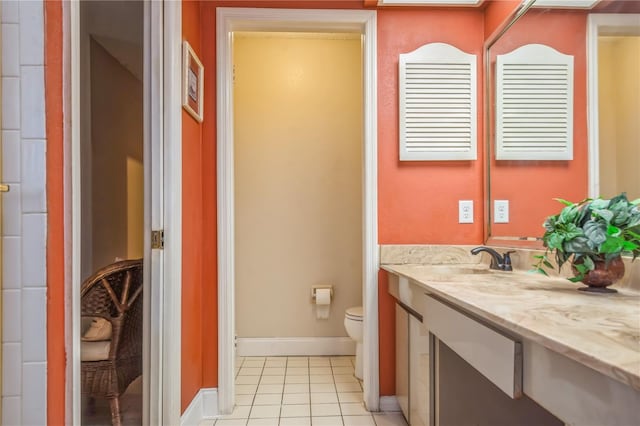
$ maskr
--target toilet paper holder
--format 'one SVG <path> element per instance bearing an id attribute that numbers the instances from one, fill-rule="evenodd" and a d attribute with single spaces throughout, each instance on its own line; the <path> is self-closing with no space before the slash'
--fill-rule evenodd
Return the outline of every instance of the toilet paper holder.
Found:
<path id="1" fill-rule="evenodd" d="M 311 296 L 315 301 L 316 295 L 316 291 L 320 289 L 329 289 L 330 291 L 330 297 L 333 298 L 334 294 L 333 286 L 331 285 L 313 285 L 311 289 Z"/>

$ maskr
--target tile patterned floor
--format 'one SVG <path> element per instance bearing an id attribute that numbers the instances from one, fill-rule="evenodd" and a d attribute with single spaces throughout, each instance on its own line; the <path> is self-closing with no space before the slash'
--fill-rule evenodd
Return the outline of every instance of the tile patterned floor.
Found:
<path id="1" fill-rule="evenodd" d="M 362 401 L 362 384 L 354 377 L 354 357 L 241 357 L 236 359 L 236 407 L 233 413 L 216 420 L 203 421 L 200 426 L 375 426 L 406 426 L 406 422 L 400 413 L 368 413 Z"/>

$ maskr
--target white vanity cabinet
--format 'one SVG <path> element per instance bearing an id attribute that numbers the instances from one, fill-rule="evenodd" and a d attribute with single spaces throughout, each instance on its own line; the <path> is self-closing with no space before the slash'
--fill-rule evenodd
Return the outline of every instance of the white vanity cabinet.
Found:
<path id="1" fill-rule="evenodd" d="M 429 397 L 430 375 L 429 344 L 429 334 L 418 311 L 422 309 L 422 299 L 423 291 L 416 285 L 405 279 L 390 274 L 390 294 L 396 299 L 395 314 L 396 346 L 396 395 L 401 411 L 411 426 L 425 426 L 429 425 L 430 402 Z"/>

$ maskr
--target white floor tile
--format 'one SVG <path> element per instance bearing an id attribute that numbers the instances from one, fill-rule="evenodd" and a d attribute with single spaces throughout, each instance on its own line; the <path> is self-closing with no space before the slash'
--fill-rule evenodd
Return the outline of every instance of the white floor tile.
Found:
<path id="1" fill-rule="evenodd" d="M 270 375 L 268 376 L 277 375 L 284 375 L 286 370 L 284 367 L 265 367 L 262 373 L 263 376 Z"/>
<path id="2" fill-rule="evenodd" d="M 249 418 L 278 418 L 280 414 L 281 407 L 278 403 L 278 405 L 266 405 L 262 406 L 258 405 L 258 406 L 254 405 L 251 410 Z"/>
<path id="3" fill-rule="evenodd" d="M 245 360 L 244 364 L 243 362 L 243 367 L 260 368 L 261 368 L 264 366 L 265 362 L 264 360 L 255 360 L 251 359 L 249 360 Z"/>
<path id="4" fill-rule="evenodd" d="M 350 367 L 353 365 L 352 364 L 349 358 L 343 357 L 332 357 L 330 361 L 332 367 Z"/>
<path id="5" fill-rule="evenodd" d="M 310 384 L 310 393 L 315 393 L 336 392 L 336 386 L 333 384 Z"/>
<path id="6" fill-rule="evenodd" d="M 306 375 L 302 375 L 298 376 L 286 376 L 285 381 L 285 383 L 309 383 L 310 379 L 310 376 Z"/>
<path id="7" fill-rule="evenodd" d="M 342 416 L 329 416 L 327 417 L 312 417 L 312 426 L 343 426 Z"/>
<path id="8" fill-rule="evenodd" d="M 358 383 L 336 383 L 336 388 L 338 392 L 355 392 L 362 391 L 361 385 Z"/>
<path id="9" fill-rule="evenodd" d="M 263 368 L 243 367 L 242 367 L 239 372 L 238 374 L 241 375 L 255 375 L 260 376 L 262 373 Z"/>
<path id="10" fill-rule="evenodd" d="M 344 426 L 377 426 L 373 418 L 370 414 L 365 416 L 343 416 Z"/>
<path id="11" fill-rule="evenodd" d="M 309 370 L 309 374 L 314 375 L 331 375 L 332 371 L 331 367 L 326 366 L 328 367 L 310 367 Z"/>
<path id="12" fill-rule="evenodd" d="M 282 404 L 310 404 L 310 393 L 283 393 Z"/>
<path id="13" fill-rule="evenodd" d="M 235 396 L 235 401 L 236 405 L 240 406 L 244 406 L 248 405 L 249 406 L 253 404 L 254 400 L 254 394 L 250 394 L 244 395 L 240 394 Z"/>
<path id="14" fill-rule="evenodd" d="M 204 420 L 198 423 L 198 426 L 214 426 L 216 422 L 216 420 L 212 420 L 209 419 L 205 420 Z"/>
<path id="15" fill-rule="evenodd" d="M 280 367 L 286 367 L 287 362 L 285 358 L 277 359 L 270 359 L 268 358 L 265 363 L 265 368 Z"/>
<path id="16" fill-rule="evenodd" d="M 339 404 L 311 404 L 311 410 L 312 416 L 337 416 L 341 415 L 340 407 Z"/>
<path id="17" fill-rule="evenodd" d="M 220 419 L 216 421 L 215 426 L 245 426 L 247 422 L 247 419 Z"/>
<path id="18" fill-rule="evenodd" d="M 360 403 L 342 403 L 340 404 L 342 415 L 345 416 L 354 415 L 352 416 L 365 415 L 370 415 L 370 413 L 365 409 L 364 405 L 361 401 Z"/>
<path id="19" fill-rule="evenodd" d="M 328 403 L 336 403 L 338 402 L 338 398 L 336 393 L 334 392 L 330 392 L 328 393 L 312 393 L 311 396 L 311 403 L 315 404 Z"/>
<path id="20" fill-rule="evenodd" d="M 284 418 L 289 417 L 310 417 L 310 404 L 300 404 L 298 405 L 283 405 L 280 416 Z"/>
<path id="21" fill-rule="evenodd" d="M 282 394 L 257 394 L 254 400 L 253 405 L 274 405 L 282 403 Z"/>
<path id="22" fill-rule="evenodd" d="M 309 366 L 312 367 L 327 367 L 331 365 L 331 363 L 330 358 L 322 357 L 324 358 L 310 358 L 309 362 Z"/>
<path id="23" fill-rule="evenodd" d="M 278 426 L 278 418 L 273 418 L 271 419 L 250 419 L 246 426 Z"/>
<path id="24" fill-rule="evenodd" d="M 313 375 L 313 374 L 309 376 L 309 379 L 310 383 L 334 383 L 334 380 L 332 375 L 328 374 L 318 375 Z"/>
<path id="25" fill-rule="evenodd" d="M 235 406 L 231 414 L 230 414 L 223 416 L 223 419 L 247 419 L 251 410 L 251 406 Z"/>
<path id="26" fill-rule="evenodd" d="M 379 413 L 373 414 L 375 421 L 377 426 L 408 426 L 403 416 L 400 412 L 389 413 Z"/>
<path id="27" fill-rule="evenodd" d="M 260 384 L 259 386 L 258 384 L 257 394 L 282 394 L 283 392 L 283 384 Z"/>
<path id="28" fill-rule="evenodd" d="M 280 421 L 279 425 L 282 426 L 310 426 L 311 424 L 311 418 L 309 417 L 293 417 L 291 418 L 281 418 Z"/>
<path id="29" fill-rule="evenodd" d="M 274 376 L 262 375 L 260 379 L 260 384 L 283 384 L 285 381 L 285 376 L 283 375 Z M 251 376 L 246 376 L 249 377 L 253 377 Z"/>
<path id="30" fill-rule="evenodd" d="M 308 375 L 310 370 L 306 367 L 287 367 L 286 374 L 287 376 L 292 375 Z"/>
<path id="31" fill-rule="evenodd" d="M 284 392 L 285 394 L 290 393 L 305 393 L 309 392 L 309 385 L 307 384 L 285 384 L 284 388 Z"/>
<path id="32" fill-rule="evenodd" d="M 278 426 L 279 423 L 278 418 L 259 418 L 255 419 L 249 419 L 247 426 Z"/>
<path id="33" fill-rule="evenodd" d="M 244 385 L 253 384 L 257 385 L 260 381 L 260 376 L 254 376 L 240 375 L 236 377 L 235 382 L 238 385 Z"/>
<path id="34" fill-rule="evenodd" d="M 352 367 L 343 367 L 335 366 L 337 367 L 332 367 L 333 373 L 335 375 L 341 375 L 346 374 L 353 375 L 354 373 L 354 368 Z"/>
<path id="35" fill-rule="evenodd" d="M 358 381 L 355 377 L 355 376 L 351 374 L 347 375 L 333 375 L 335 383 L 358 383 Z"/>
<path id="36" fill-rule="evenodd" d="M 235 391 L 237 395 L 251 395 L 255 394 L 257 389 L 257 385 L 236 385 L 235 387 Z"/>
<path id="37" fill-rule="evenodd" d="M 338 392 L 338 398 L 341 403 L 345 403 L 362 402 L 363 400 L 363 393 L 361 392 Z"/>
<path id="38" fill-rule="evenodd" d="M 308 359 L 304 358 L 304 359 L 289 358 L 287 361 L 287 367 L 307 367 L 309 364 Z"/>

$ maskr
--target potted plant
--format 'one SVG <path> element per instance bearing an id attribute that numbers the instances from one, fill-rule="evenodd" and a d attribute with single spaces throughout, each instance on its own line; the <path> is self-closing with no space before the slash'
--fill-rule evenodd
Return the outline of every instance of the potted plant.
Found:
<path id="1" fill-rule="evenodd" d="M 545 268 L 554 268 L 548 257 L 553 252 L 558 270 L 570 260 L 574 276 L 568 279 L 573 282 L 581 281 L 589 286 L 579 290 L 602 292 L 615 292 L 615 290 L 605 288 L 624 276 L 624 264 L 621 258 L 621 254 L 630 254 L 633 260 L 640 255 L 640 199 L 629 201 L 625 193 L 610 199 L 588 199 L 575 203 L 560 199 L 555 199 L 565 205 L 559 214 L 550 216 L 544 222 L 545 232 L 543 236 L 543 243 L 546 248 L 544 255 L 535 256 L 538 260 L 534 267 L 536 272 L 547 275 Z"/>

